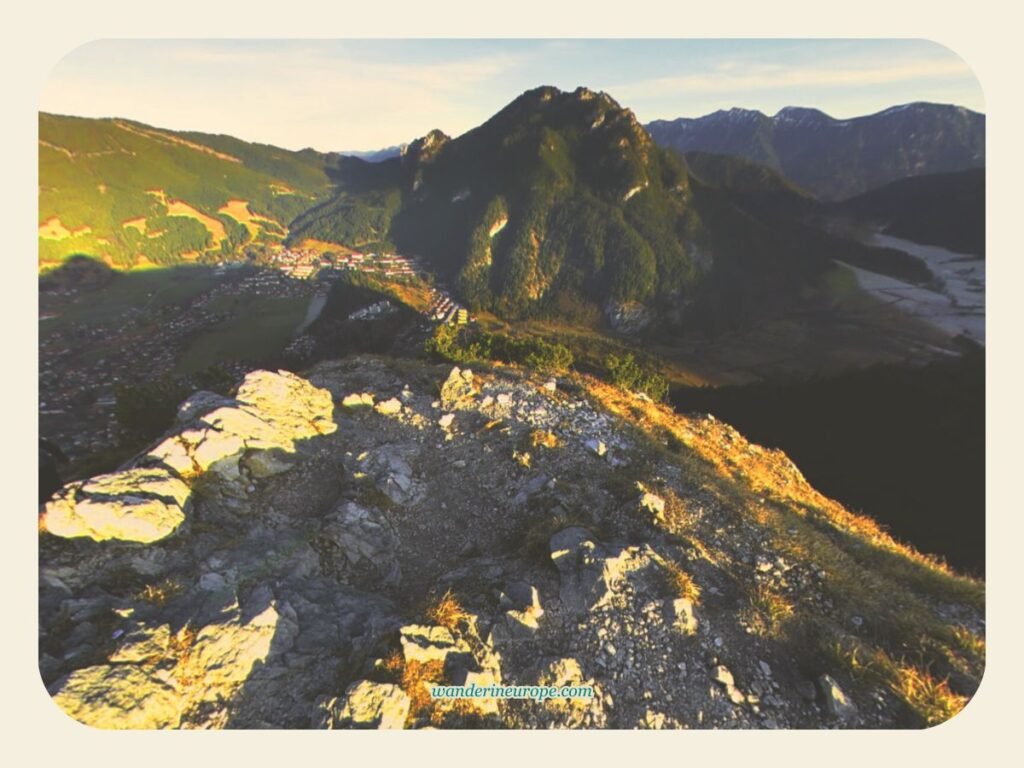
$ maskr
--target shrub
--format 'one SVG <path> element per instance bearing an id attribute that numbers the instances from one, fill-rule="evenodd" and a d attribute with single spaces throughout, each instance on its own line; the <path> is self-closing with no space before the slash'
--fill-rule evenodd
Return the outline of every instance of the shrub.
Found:
<path id="1" fill-rule="evenodd" d="M 613 384 L 621 389 L 636 393 L 643 393 L 655 401 L 663 401 L 667 398 L 669 387 L 667 379 L 655 371 L 639 364 L 631 352 L 622 357 L 610 353 L 604 362 L 610 379 Z"/>
<path id="2" fill-rule="evenodd" d="M 424 348 L 427 353 L 451 362 L 467 364 L 484 361 L 496 361 L 524 366 L 546 374 L 564 373 L 573 365 L 574 359 L 572 352 L 567 347 L 538 338 L 515 338 L 505 334 L 484 332 L 478 329 L 461 328 L 451 325 L 440 325 L 426 342 Z"/>

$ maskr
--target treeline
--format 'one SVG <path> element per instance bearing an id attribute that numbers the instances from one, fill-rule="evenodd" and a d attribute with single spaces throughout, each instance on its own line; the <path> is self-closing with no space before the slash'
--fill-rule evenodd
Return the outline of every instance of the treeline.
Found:
<path id="1" fill-rule="evenodd" d="M 515 338 L 506 334 L 486 332 L 476 328 L 468 328 L 445 324 L 438 326 L 424 346 L 428 354 L 451 362 L 466 364 L 493 361 L 526 366 L 544 373 L 555 374 L 567 372 L 574 362 L 573 354 L 568 348 L 560 344 L 553 344 L 534 337 Z"/>
<path id="2" fill-rule="evenodd" d="M 561 343 L 553 343 L 537 337 L 514 337 L 504 333 L 492 333 L 476 328 L 441 324 L 425 342 L 425 351 L 433 357 L 460 364 L 475 364 L 485 362 L 498 362 L 521 366 L 547 374 L 564 374 L 574 367 L 575 357 L 571 349 Z M 667 379 L 651 366 L 639 363 L 631 352 L 621 356 L 608 354 L 599 375 L 621 389 L 638 394 L 643 394 L 655 401 L 663 401 L 668 397 L 669 387 Z"/>

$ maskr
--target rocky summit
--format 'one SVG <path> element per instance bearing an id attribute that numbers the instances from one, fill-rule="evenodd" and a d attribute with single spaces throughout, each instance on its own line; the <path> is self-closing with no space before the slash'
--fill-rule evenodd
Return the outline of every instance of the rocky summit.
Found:
<path id="1" fill-rule="evenodd" d="M 751 444 L 730 427 L 708 416 L 687 416 L 579 374 L 553 381 L 503 366 L 472 371 L 364 355 L 320 364 L 302 374 L 252 371 L 229 397 L 199 392 L 182 404 L 173 430 L 117 471 L 64 486 L 43 508 L 40 518 L 40 672 L 56 704 L 73 718 L 100 728 L 862 728 L 926 726 L 952 717 L 976 691 L 984 664 L 983 585 L 894 540 L 873 523 L 816 492 L 784 454 Z M 592 694 L 575 698 L 431 698 L 430 686 L 576 686 Z"/>

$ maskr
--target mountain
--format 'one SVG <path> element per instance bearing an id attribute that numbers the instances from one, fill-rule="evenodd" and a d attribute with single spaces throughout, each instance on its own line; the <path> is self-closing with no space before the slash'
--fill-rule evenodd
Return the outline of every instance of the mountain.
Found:
<path id="1" fill-rule="evenodd" d="M 74 254 L 92 255 L 120 269 L 149 264 L 166 265 L 238 254 L 245 245 L 282 242 L 293 218 L 329 192 L 327 169 L 334 158 L 309 150 L 294 152 L 224 136 L 165 130 L 122 119 L 90 119 L 41 113 L 39 117 L 39 256 L 41 269 L 49 269 Z"/>
<path id="2" fill-rule="evenodd" d="M 681 153 L 700 151 L 742 156 L 778 171 L 795 184 L 826 200 L 842 200 L 902 178 L 983 167 L 985 155 L 985 116 L 958 106 L 918 102 L 890 108 L 872 115 L 839 121 L 816 109 L 787 107 L 770 117 L 758 111 L 741 109 L 720 110 L 704 117 L 653 121 L 646 126 L 656 143 Z"/>
<path id="3" fill-rule="evenodd" d="M 686 416 L 583 375 L 555 381 L 509 366 L 463 370 L 406 359 L 361 356 L 323 362 L 302 374 L 253 370 L 226 396 L 201 391 L 186 399 L 171 430 L 115 472 L 68 483 L 47 502 L 39 520 L 39 672 L 56 705 L 75 720 L 98 728 L 785 728 L 925 728 L 955 717 L 977 690 L 985 666 L 985 586 L 912 549 L 814 489 L 784 453 L 751 444 L 727 424 L 707 416 Z M 518 687 L 521 701 L 484 691 L 458 700 L 431 697 L 433 686 Z"/>
<path id="4" fill-rule="evenodd" d="M 341 151 L 338 154 L 348 157 L 353 157 L 370 162 L 378 162 L 401 155 L 408 145 L 402 144 L 376 150 L 350 151 Z"/>
<path id="5" fill-rule="evenodd" d="M 420 255 L 451 281 L 472 305 L 496 308 L 506 314 L 522 314 L 539 303 L 571 306 L 581 298 L 599 303 L 645 301 L 658 293 L 683 292 L 693 285 L 698 271 L 700 227 L 690 205 L 690 191 L 684 163 L 654 145 L 631 111 L 621 108 L 610 96 L 581 88 L 571 93 L 544 86 L 525 93 L 480 126 L 453 140 L 437 130 L 409 145 L 401 157 L 373 164 L 351 161 L 338 168 L 339 197 L 298 219 L 293 237 L 344 238 L 357 244 L 387 239 L 401 250 Z"/>
<path id="6" fill-rule="evenodd" d="M 881 226 L 887 234 L 924 244 L 937 245 L 960 253 L 985 256 L 985 172 L 983 168 L 954 173 L 926 175 L 897 181 L 846 201 L 837 207 L 838 211 L 849 214 L 860 220 L 869 220 Z"/>
<path id="7" fill-rule="evenodd" d="M 856 265 L 885 254 L 827 235 L 802 220 L 815 211 L 816 202 L 770 170 L 739 166 L 739 161 L 717 156 L 683 158 L 657 146 L 632 113 L 604 94 L 580 88 L 570 93 L 544 86 L 524 93 L 482 125 L 454 139 L 437 130 L 410 144 L 400 157 L 373 164 L 345 157 L 331 173 L 339 193 L 294 220 L 291 239 L 313 238 L 362 249 L 393 248 L 420 257 L 473 308 L 490 310 L 505 317 L 543 316 L 576 319 L 605 316 L 616 325 L 641 323 L 655 312 L 677 318 L 688 312 L 746 323 L 767 307 L 792 307 L 823 291 L 835 257 Z"/>

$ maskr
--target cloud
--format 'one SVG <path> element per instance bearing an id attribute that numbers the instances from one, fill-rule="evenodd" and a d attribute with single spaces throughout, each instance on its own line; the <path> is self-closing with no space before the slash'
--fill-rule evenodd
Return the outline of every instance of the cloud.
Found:
<path id="1" fill-rule="evenodd" d="M 653 78 L 628 82 L 615 86 L 615 90 L 630 98 L 652 98 L 680 92 L 725 94 L 732 93 L 818 87 L 856 87 L 972 75 L 970 68 L 956 57 L 908 60 L 879 64 L 876 57 L 869 60 L 841 60 L 817 63 L 783 64 L 730 61 L 723 62 L 706 71 Z"/>
<path id="2" fill-rule="evenodd" d="M 129 116 L 164 127 L 206 129 L 294 148 L 311 145 L 323 149 L 360 149 L 411 140 L 435 127 L 457 134 L 481 121 L 466 95 L 475 96 L 529 65 L 537 52 L 522 50 L 481 50 L 455 44 L 424 47 L 419 56 L 382 41 L 103 41 L 90 47 L 79 61 L 67 60 L 44 87 L 42 109 L 94 116 L 107 115 Z M 124 60 L 133 60 L 134 67 L 124 68 Z"/>

